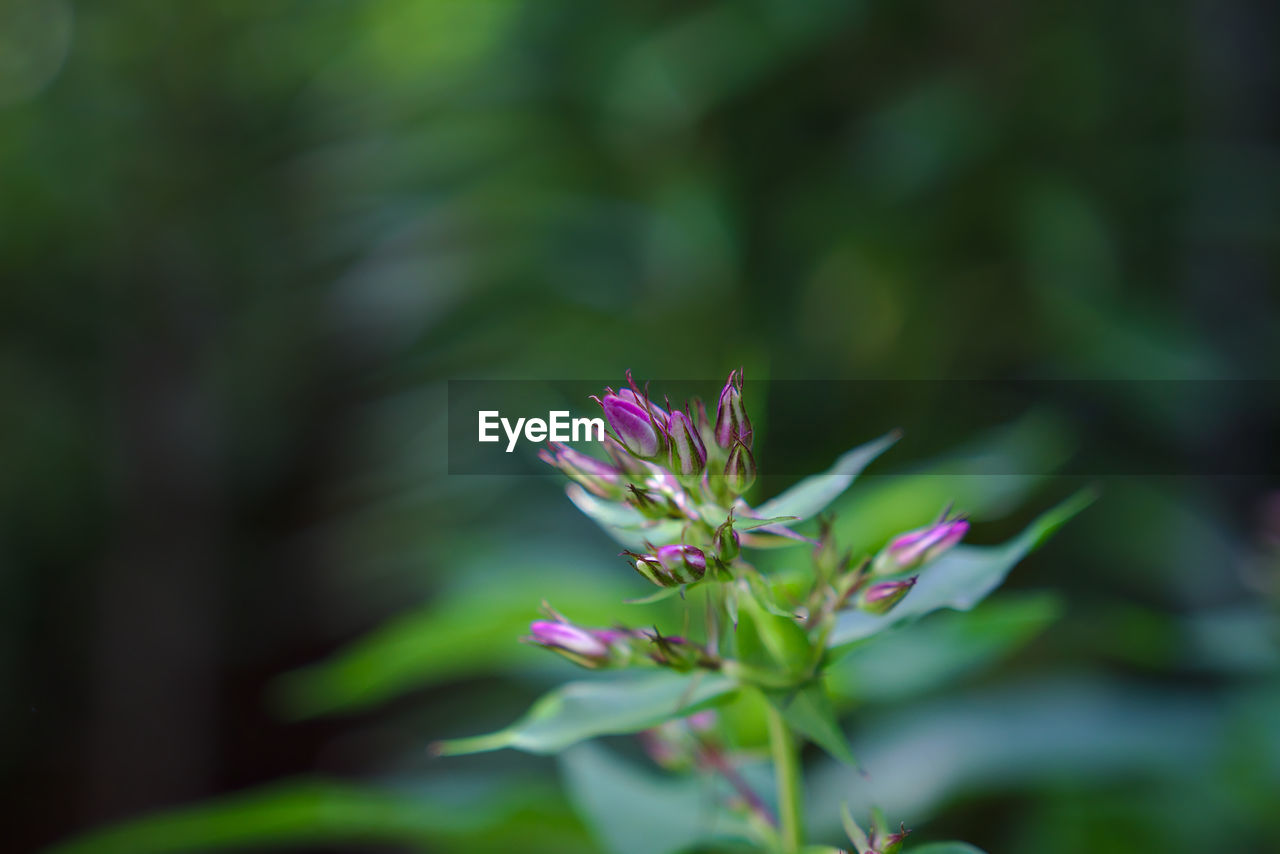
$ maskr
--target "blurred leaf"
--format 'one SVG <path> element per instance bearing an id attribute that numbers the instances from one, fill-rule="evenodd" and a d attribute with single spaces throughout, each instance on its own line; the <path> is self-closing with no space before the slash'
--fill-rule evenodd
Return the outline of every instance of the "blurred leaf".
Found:
<path id="1" fill-rule="evenodd" d="M 1060 615 L 1060 601 L 1050 594 L 1003 596 L 983 603 L 972 611 L 940 614 L 926 621 L 884 632 L 850 650 L 825 671 L 833 697 L 861 702 L 895 700 L 918 694 L 955 680 L 986 665 L 1031 640 Z"/>
<path id="2" fill-rule="evenodd" d="M 397 619 L 343 649 L 328 660 L 282 676 L 273 687 L 277 704 L 290 716 L 299 718 L 368 707 L 409 691 L 460 676 L 489 672 L 531 661 L 541 653 L 517 642 L 537 615 L 538 604 L 550 589 L 556 592 L 552 604 L 575 619 L 587 622 L 609 622 L 616 613 L 616 603 L 627 595 L 628 588 L 611 576 L 567 575 L 561 567 L 530 567 L 527 572 L 501 577 L 501 582 L 461 586 L 445 591 L 429 608 Z"/>
<path id="3" fill-rule="evenodd" d="M 661 777 L 644 772 L 595 744 L 579 744 L 564 752 L 559 762 L 570 797 L 594 832 L 612 854 L 666 854 L 684 850 L 696 844 L 720 838 L 752 839 L 750 824 L 743 816 L 727 810 L 723 805 L 730 793 L 724 786 L 706 777 Z"/>
<path id="4" fill-rule="evenodd" d="M 509 747 L 533 753 L 551 754 L 588 738 L 637 732 L 708 706 L 736 688 L 732 680 L 720 674 L 706 672 L 684 675 L 663 671 L 643 676 L 602 681 L 568 683 L 539 699 L 523 718 L 508 728 L 486 735 L 444 741 L 435 746 L 440 755 L 455 755 L 489 751 Z"/>
<path id="5" fill-rule="evenodd" d="M 930 843 L 917 848 L 910 848 L 908 854 L 986 854 L 982 850 L 966 843 L 954 842 Z"/>
<path id="6" fill-rule="evenodd" d="M 855 813 L 880 805 L 887 814 L 923 820 L 944 802 L 962 792 L 1013 791 L 1025 796 L 1036 785 L 1061 785 L 1066 782 L 1108 783 L 1137 776 L 1160 781 L 1176 778 L 1201 779 L 1209 773 L 1224 732 L 1225 715 L 1216 697 L 1160 692 L 1082 678 L 1029 682 L 916 705 L 909 709 L 895 708 L 861 722 L 853 745 L 866 776 L 832 761 L 815 767 L 808 786 L 813 836 L 837 834 L 839 806 L 847 801 Z"/>
<path id="7" fill-rule="evenodd" d="M 957 546 L 923 569 L 918 582 L 908 595 L 887 614 L 878 615 L 856 610 L 841 612 L 827 646 L 834 651 L 875 634 L 907 618 L 920 616 L 941 608 L 969 610 L 1000 585 L 1013 567 L 1061 526 L 1095 499 L 1094 493 L 1085 491 L 1078 493 L 1036 519 L 1014 540 L 998 547 Z"/>
<path id="8" fill-rule="evenodd" d="M 522 850 L 550 850 L 562 841 L 531 839 L 529 823 L 515 821 L 516 812 L 533 810 L 542 816 L 555 811 L 558 805 L 528 785 L 496 797 L 490 792 L 483 810 L 443 805 L 396 792 L 323 781 L 298 781 L 285 783 L 133 820 L 69 840 L 50 849 L 47 854 L 155 854 L 253 847 L 350 844 L 422 847 L 481 836 L 499 844 L 519 842 L 511 836 L 523 834 Z"/>
<path id="9" fill-rule="evenodd" d="M 833 705 L 822 680 L 816 679 L 796 691 L 771 691 L 766 693 L 766 697 L 782 714 L 787 723 L 795 730 L 822 748 L 837 760 L 853 765 L 858 764 L 838 723 Z"/>
<path id="10" fill-rule="evenodd" d="M 652 520 L 625 504 L 603 501 L 577 484 L 571 484 L 566 487 L 566 493 L 573 504 L 618 542 L 628 548 L 643 548 L 648 541 L 660 545 L 675 541 L 679 536 L 683 526 L 680 520 Z"/>
<path id="11" fill-rule="evenodd" d="M 812 518 L 820 512 L 847 489 L 866 466 L 901 438 L 899 433 L 892 432 L 847 452 L 840 457 L 827 472 L 809 477 L 788 489 L 778 496 L 763 503 L 753 511 L 760 517 L 793 516 L 801 520 Z"/>

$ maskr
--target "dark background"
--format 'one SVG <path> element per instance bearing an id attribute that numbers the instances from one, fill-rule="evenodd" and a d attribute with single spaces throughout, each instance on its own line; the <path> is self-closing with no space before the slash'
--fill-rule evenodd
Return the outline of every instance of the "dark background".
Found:
<path id="1" fill-rule="evenodd" d="M 1141 692 L 1178 691 L 1265 722 L 1224 747 L 1202 789 L 1135 766 L 1089 779 L 964 785 L 915 821 L 997 852 L 1273 850 L 1280 828 L 1264 806 L 1280 785 L 1274 650 L 1280 508 L 1276 479 L 1276 402 L 1240 380 L 1275 380 L 1280 353 L 1280 78 L 1276 5 L 1240 0 L 1112 3 L 638 2 L 213 2 L 6 0 L 0 6 L 0 754 L 6 847 L 25 852 L 102 824 L 299 775 L 358 781 L 518 776 L 544 795 L 536 821 L 518 809 L 493 818 L 497 796 L 466 802 L 483 831 L 423 831 L 418 843 L 441 850 L 495 850 L 506 831 L 532 850 L 593 850 L 544 761 L 501 755 L 444 770 L 424 758 L 427 741 L 506 722 L 562 673 L 461 664 L 382 704 L 373 696 L 332 717 L 302 714 L 276 678 L 429 605 L 464 573 L 474 583 L 547 560 L 621 573 L 608 544 L 543 478 L 500 479 L 446 474 L 446 380 L 637 377 L 702 381 L 709 396 L 732 366 L 759 380 L 1196 380 L 1216 389 L 1206 406 L 1168 409 L 1136 392 L 1105 395 L 1094 405 L 1099 429 L 1146 450 L 1161 475 L 1119 479 L 1013 581 L 1063 595 L 1063 617 L 988 679 L 1087 672 Z M 823 418 L 823 399 L 785 407 L 762 396 L 748 405 L 820 461 L 874 436 L 893 412 Z M 1091 448 L 1090 424 L 1054 418 L 1052 398 L 1018 434 L 1047 473 L 1058 448 Z M 997 542 L 1078 483 L 1045 479 L 974 527 L 975 542 Z M 1207 660 L 1180 640 L 1184 626 L 1227 615 L 1225 640 Z M 1213 476 L 1177 477 L 1185 460 L 1202 461 Z M 935 452 L 903 443 L 906 461 Z"/>

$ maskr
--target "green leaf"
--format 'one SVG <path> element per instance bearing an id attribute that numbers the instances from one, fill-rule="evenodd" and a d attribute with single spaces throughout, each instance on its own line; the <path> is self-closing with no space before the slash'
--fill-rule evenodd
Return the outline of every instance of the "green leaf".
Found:
<path id="1" fill-rule="evenodd" d="M 764 518 L 743 517 L 735 519 L 734 528 L 741 531 L 749 530 L 772 525 L 776 525 L 799 520 L 797 516 L 776 516 L 778 517 Z"/>
<path id="2" fill-rule="evenodd" d="M 552 605 L 586 624 L 607 624 L 617 613 L 616 603 L 632 589 L 626 581 L 640 581 L 619 562 L 616 577 L 564 572 L 561 568 L 532 566 L 519 574 L 443 591 L 430 607 L 396 619 L 346 647 L 327 660 L 281 676 L 273 686 L 273 700 L 285 716 L 301 718 L 368 707 L 410 691 L 461 676 L 515 668 L 532 668 L 547 655 L 517 642 L 537 615 L 537 604 L 549 590 L 558 591 Z"/>
<path id="3" fill-rule="evenodd" d="M 918 582 L 908 595 L 887 614 L 880 615 L 854 610 L 842 612 L 828 641 L 828 649 L 837 650 L 875 634 L 903 620 L 944 608 L 968 611 L 1001 584 L 1011 569 L 1025 556 L 1040 545 L 1067 521 L 1091 503 L 1096 497 L 1091 491 L 1082 491 L 1040 516 L 1014 540 L 997 547 L 957 546 L 921 571 Z"/>
<path id="4" fill-rule="evenodd" d="M 737 656 L 742 663 L 761 672 L 787 677 L 787 683 L 806 674 L 815 657 L 814 649 L 805 631 L 792 616 L 774 613 L 754 596 L 743 596 L 739 601 L 739 617 L 734 637 Z"/>
<path id="5" fill-rule="evenodd" d="M 381 789 L 316 780 L 289 782 L 137 819 L 82 835 L 49 849 L 48 854 L 160 854 L 224 849 L 346 844 L 421 848 L 429 844 L 447 843 L 482 836 L 498 843 L 494 833 L 505 825 L 510 830 L 522 825 L 526 835 L 530 830 L 527 824 L 512 821 L 517 811 L 564 812 L 564 805 L 549 799 L 525 784 L 505 793 L 487 793 L 485 807 L 499 806 L 478 811 L 468 804 L 446 806 L 432 800 Z"/>
<path id="6" fill-rule="evenodd" d="M 1057 597 L 1045 594 L 1006 595 L 982 603 L 974 611 L 943 613 L 921 623 L 884 632 L 856 646 L 825 670 L 828 685 L 835 700 L 890 701 L 917 695 L 956 680 L 983 667 L 1027 643 L 1059 616 L 1061 607 Z"/>
<path id="7" fill-rule="evenodd" d="M 637 732 L 711 705 L 736 687 L 732 679 L 717 673 L 679 674 L 663 671 L 638 677 L 568 683 L 539 699 L 522 719 L 505 729 L 490 734 L 441 742 L 434 747 L 440 755 L 457 755 L 489 751 L 509 747 L 540 755 L 556 753 L 576 743 L 593 737 Z"/>
<path id="8" fill-rule="evenodd" d="M 927 844 L 923 846 L 910 848 L 906 854 L 986 854 L 982 850 L 968 844 L 959 842 L 943 842 Z"/>
<path id="9" fill-rule="evenodd" d="M 560 767 L 570 797 L 589 826 L 611 854 L 664 854 L 686 850 L 696 845 L 719 839 L 752 839 L 751 826 L 742 814 L 731 812 L 723 806 L 732 793 L 714 777 L 660 776 L 646 772 L 595 744 L 579 744 L 560 754 Z"/>
<path id="10" fill-rule="evenodd" d="M 785 491 L 780 495 L 765 502 L 755 509 L 755 515 L 762 517 L 792 516 L 800 520 L 809 519 L 816 515 L 848 488 L 865 467 L 900 438 L 900 434 L 895 431 L 843 454 L 827 472 L 807 478 Z"/>
<path id="11" fill-rule="evenodd" d="M 960 698 L 949 697 L 861 716 L 853 746 L 867 775 L 830 760 L 811 765 L 809 808 L 811 837 L 823 838 L 839 832 L 837 817 L 842 802 L 848 802 L 856 815 L 879 803 L 889 815 L 920 823 L 958 796 L 973 797 L 994 792 L 1025 793 L 1043 786 L 1108 789 L 1117 779 L 1183 781 L 1209 788 L 1222 784 L 1221 747 L 1239 722 L 1226 711 L 1220 697 L 1089 678 L 1026 681 L 975 691 Z"/>
<path id="12" fill-rule="evenodd" d="M 634 549 L 643 547 L 647 541 L 660 545 L 676 541 L 683 527 L 683 521 L 674 519 L 652 520 L 625 503 L 604 501 L 575 483 L 566 486 L 566 493 L 570 500 L 577 508 L 594 521 L 608 534 L 625 547 Z"/>
<path id="13" fill-rule="evenodd" d="M 767 700 L 779 710 L 790 727 L 818 745 L 839 761 L 853 765 L 857 762 L 839 725 L 835 711 L 822 680 L 815 679 L 799 689 L 787 691 L 770 691 L 766 693 Z"/>

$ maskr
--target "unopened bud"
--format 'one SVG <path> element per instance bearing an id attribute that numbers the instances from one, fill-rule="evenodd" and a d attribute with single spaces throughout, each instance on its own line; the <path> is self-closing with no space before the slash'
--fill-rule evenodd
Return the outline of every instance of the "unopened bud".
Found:
<path id="1" fill-rule="evenodd" d="M 655 556 L 667 573 L 679 583 L 686 584 L 695 582 L 701 579 L 705 573 L 707 564 L 705 554 L 699 549 L 691 545 L 675 544 L 661 546 L 656 551 Z"/>
<path id="2" fill-rule="evenodd" d="M 649 657 L 658 664 L 680 671 L 686 671 L 695 668 L 718 669 L 721 663 L 701 646 L 678 636 L 663 636 L 657 631 L 646 633 L 650 643 Z"/>
<path id="3" fill-rule="evenodd" d="M 724 468 L 725 485 L 729 492 L 736 496 L 745 492 L 756 481 L 757 471 L 754 458 L 748 446 L 738 441 L 731 449 Z"/>
<path id="4" fill-rule="evenodd" d="M 632 560 L 634 568 L 649 581 L 661 587 L 672 587 L 693 583 L 701 579 L 706 571 L 706 555 L 699 549 L 692 546 L 676 544 L 659 547 L 650 554 L 639 554 L 625 550 L 622 554 Z"/>
<path id="5" fill-rule="evenodd" d="M 629 632 L 617 629 L 587 629 L 562 621 L 540 621 L 532 622 L 526 641 L 556 652 L 584 667 L 595 669 L 622 662 Z"/>
<path id="6" fill-rule="evenodd" d="M 740 537 L 733 527 L 734 520 L 731 512 L 728 519 L 715 530 L 713 537 L 713 546 L 716 557 L 724 563 L 728 563 L 735 559 L 740 552 Z"/>
<path id="7" fill-rule="evenodd" d="M 667 518 L 670 514 L 669 503 L 665 497 L 655 492 L 638 487 L 633 484 L 629 484 L 627 490 L 626 503 L 648 518 L 653 519 Z"/>
<path id="8" fill-rule="evenodd" d="M 561 443 L 552 443 L 549 448 L 541 450 L 538 455 L 541 460 L 559 469 L 591 492 L 603 498 L 618 499 L 623 493 L 621 482 L 622 472 L 616 467 L 575 450 Z"/>
<path id="9" fill-rule="evenodd" d="M 887 581 L 873 584 L 864 591 L 858 604 L 859 609 L 875 614 L 884 614 L 888 612 L 909 593 L 916 583 L 916 576 L 905 580 L 897 581 Z"/>
<path id="10" fill-rule="evenodd" d="M 882 854 L 898 854 L 901 850 L 905 839 L 909 836 L 911 831 L 905 828 L 905 824 L 901 824 L 898 832 L 884 836 L 876 840 L 877 844 L 876 850 Z"/>
<path id="11" fill-rule="evenodd" d="M 600 401 L 606 420 L 618 439 L 628 452 L 643 459 L 652 459 L 658 456 L 666 447 L 665 437 L 654 418 L 641 405 L 612 393 L 608 393 Z"/>
<path id="12" fill-rule="evenodd" d="M 969 522 L 960 516 L 951 520 L 943 519 L 932 525 L 903 534 L 891 541 L 877 557 L 872 571 L 880 575 L 908 571 L 931 561 L 963 539 L 969 528 Z"/>
<path id="13" fill-rule="evenodd" d="M 742 392 L 742 372 L 734 369 L 730 374 L 719 396 L 715 429 L 716 442 L 721 448 L 729 449 L 739 442 L 749 449 L 751 445 L 753 432 L 743 401 Z"/>
<path id="14" fill-rule="evenodd" d="M 677 475 L 694 476 L 701 474 L 705 467 L 707 455 L 706 449 L 693 423 L 684 413 L 677 410 L 670 414 L 668 422 L 669 448 L 669 469 Z"/>

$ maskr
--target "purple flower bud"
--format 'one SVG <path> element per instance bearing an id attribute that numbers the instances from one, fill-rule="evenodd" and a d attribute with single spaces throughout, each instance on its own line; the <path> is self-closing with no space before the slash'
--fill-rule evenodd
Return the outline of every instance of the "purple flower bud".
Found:
<path id="1" fill-rule="evenodd" d="M 586 629 L 566 622 L 541 620 L 532 622 L 529 635 L 525 640 L 561 654 L 584 667 L 597 668 L 618 662 L 620 651 L 618 644 L 629 636 L 628 632 L 615 629 Z"/>
<path id="2" fill-rule="evenodd" d="M 858 605 L 859 609 L 875 614 L 884 614 L 890 611 L 897 603 L 901 601 L 916 584 L 917 578 L 912 577 L 905 580 L 880 582 L 872 585 L 863 593 Z"/>
<path id="3" fill-rule="evenodd" d="M 654 555 L 646 554 L 639 554 L 629 551 L 623 551 L 621 554 L 629 558 L 637 572 L 650 582 L 661 587 L 675 587 L 681 584 L 663 565 L 661 561 Z"/>
<path id="4" fill-rule="evenodd" d="M 719 396 L 715 429 L 715 440 L 721 448 L 729 449 L 740 442 L 750 450 L 753 432 L 742 398 L 742 374 L 740 370 L 733 370 Z"/>
<path id="5" fill-rule="evenodd" d="M 757 475 L 755 460 L 748 446 L 740 441 L 732 446 L 724 468 L 725 486 L 734 495 L 741 495 L 755 482 Z"/>
<path id="6" fill-rule="evenodd" d="M 644 407 L 630 400 L 614 394 L 606 394 L 600 402 L 606 419 L 618 439 L 631 454 L 644 459 L 651 459 L 659 455 L 665 446 L 664 437 L 657 424 Z"/>
<path id="7" fill-rule="evenodd" d="M 616 391 L 614 395 L 645 410 L 653 415 L 656 422 L 661 429 L 667 427 L 670 416 L 665 410 L 655 404 L 642 393 L 631 388 L 626 388 Z M 627 378 L 630 382 L 630 374 Z"/>
<path id="8" fill-rule="evenodd" d="M 707 454 L 706 449 L 695 427 L 686 414 L 677 410 L 670 414 L 668 422 L 668 431 L 670 442 L 669 469 L 677 475 L 697 476 L 705 469 Z"/>
<path id="9" fill-rule="evenodd" d="M 950 520 L 944 519 L 932 525 L 903 534 L 892 540 L 876 559 L 873 571 L 880 574 L 885 574 L 908 571 L 932 560 L 958 543 L 968 531 L 969 523 L 964 518 L 958 517 Z"/>
<path id="10" fill-rule="evenodd" d="M 666 572 L 680 583 L 686 584 L 695 582 L 701 579 L 705 573 L 707 564 L 705 554 L 699 549 L 691 545 L 675 544 L 661 546 L 656 551 L 655 556 Z"/>
<path id="11" fill-rule="evenodd" d="M 601 497 L 616 499 L 622 496 L 621 471 L 616 467 L 577 451 L 561 443 L 551 443 L 548 448 L 540 451 L 538 456 L 543 461 L 559 469 L 593 493 Z"/>

